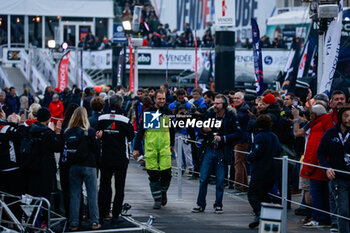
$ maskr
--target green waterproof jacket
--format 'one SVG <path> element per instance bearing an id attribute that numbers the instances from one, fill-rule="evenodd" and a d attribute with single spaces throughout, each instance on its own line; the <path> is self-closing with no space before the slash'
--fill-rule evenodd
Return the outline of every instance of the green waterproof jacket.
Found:
<path id="1" fill-rule="evenodd" d="M 134 148 L 139 149 L 141 145 L 141 142 L 144 136 L 145 141 L 144 144 L 146 164 L 148 170 L 162 170 L 169 169 L 171 165 L 171 156 L 170 147 L 174 147 L 175 137 L 175 133 L 174 128 L 170 128 L 164 125 L 169 125 L 170 118 L 166 116 L 171 115 L 171 111 L 168 107 L 164 107 L 158 110 L 155 106 L 150 106 L 152 107 L 147 108 L 142 115 L 141 124 L 137 132 L 135 140 Z M 153 116 L 159 116 L 152 121 Z M 152 115 L 157 114 L 159 115 Z"/>

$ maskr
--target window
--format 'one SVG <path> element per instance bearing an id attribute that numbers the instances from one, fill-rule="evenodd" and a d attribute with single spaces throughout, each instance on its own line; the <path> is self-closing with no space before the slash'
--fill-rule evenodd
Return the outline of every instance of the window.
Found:
<path id="1" fill-rule="evenodd" d="M 50 40 L 54 40 L 57 42 L 59 41 L 59 37 L 58 39 L 59 33 L 59 17 L 45 17 L 45 46 L 47 49 L 48 45 L 48 41 Z"/>
<path id="2" fill-rule="evenodd" d="M 108 19 L 106 18 L 96 18 L 95 25 L 95 29 L 96 31 L 95 36 L 97 36 L 101 42 L 102 40 L 103 42 L 103 38 L 106 37 L 108 41 Z"/>
<path id="3" fill-rule="evenodd" d="M 6 15 L 0 15 L 0 45 L 5 44 L 7 44 L 8 35 L 7 30 L 8 25 L 7 20 L 8 22 L 8 16 Z"/>
<path id="4" fill-rule="evenodd" d="M 42 17 L 38 16 L 28 16 L 29 22 L 28 21 L 29 31 L 29 44 L 36 47 L 42 47 Z"/>
<path id="5" fill-rule="evenodd" d="M 11 17 L 11 45 L 13 42 L 13 46 L 24 47 L 24 18 L 23 16 L 13 15 Z"/>

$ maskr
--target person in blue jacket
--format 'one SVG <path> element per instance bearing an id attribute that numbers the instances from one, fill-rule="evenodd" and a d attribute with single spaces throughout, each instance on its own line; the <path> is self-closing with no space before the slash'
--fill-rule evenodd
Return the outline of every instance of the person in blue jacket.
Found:
<path id="1" fill-rule="evenodd" d="M 248 199 L 251 206 L 256 216 L 253 222 L 249 224 L 249 228 L 254 228 L 259 225 L 261 205 L 262 202 L 271 202 L 268 192 L 273 189 L 276 179 L 276 167 L 274 157 L 280 157 L 281 148 L 278 137 L 272 131 L 272 120 L 270 116 L 266 114 L 261 114 L 257 119 L 257 124 L 258 132 L 254 139 L 254 142 L 252 152 L 246 156 L 246 159 L 249 164 L 251 164 L 251 179 L 248 192 Z"/>
<path id="2" fill-rule="evenodd" d="M 170 104 L 169 103 L 169 108 L 173 113 L 173 114 L 179 110 L 178 107 L 181 105 L 186 105 L 187 109 L 191 109 L 192 104 L 188 102 L 185 98 L 186 94 L 186 91 L 182 88 L 181 88 L 176 91 L 176 100 Z"/>
<path id="3" fill-rule="evenodd" d="M 350 105 L 346 105 L 338 111 L 338 122 L 335 127 L 328 130 L 323 136 L 317 151 L 317 155 L 320 165 L 324 167 L 327 167 L 326 174 L 331 183 L 330 187 L 334 187 L 334 190 L 329 190 L 335 193 L 335 200 L 339 215 L 346 217 L 350 217 L 349 205 L 350 183 L 350 175 L 335 171 L 333 169 L 341 170 L 346 172 L 350 172 L 350 144 L 349 140 L 350 136 Z M 349 221 L 342 218 L 338 218 L 338 228 L 339 232 L 350 232 Z"/>

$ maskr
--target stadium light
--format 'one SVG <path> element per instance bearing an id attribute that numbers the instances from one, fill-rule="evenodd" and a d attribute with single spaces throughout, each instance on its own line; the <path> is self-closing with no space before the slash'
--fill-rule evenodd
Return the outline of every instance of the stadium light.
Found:
<path id="1" fill-rule="evenodd" d="M 54 49 L 56 47 L 56 43 L 55 40 L 49 40 L 48 42 L 48 46 L 50 49 Z"/>
<path id="2" fill-rule="evenodd" d="M 131 25 L 130 21 L 123 21 L 122 24 L 124 28 L 125 31 L 131 31 L 132 27 L 131 29 Z"/>

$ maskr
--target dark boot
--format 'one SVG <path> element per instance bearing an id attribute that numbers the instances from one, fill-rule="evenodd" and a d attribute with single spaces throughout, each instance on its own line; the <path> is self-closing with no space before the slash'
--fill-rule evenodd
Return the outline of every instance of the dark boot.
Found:
<path id="1" fill-rule="evenodd" d="M 161 209 L 162 202 L 160 201 L 154 201 L 153 209 Z"/>
<path id="2" fill-rule="evenodd" d="M 167 204 L 167 195 L 166 191 L 162 191 L 162 198 L 161 205 L 164 206 Z"/>
<path id="3" fill-rule="evenodd" d="M 249 226 L 250 229 L 253 229 L 259 226 L 260 220 L 260 216 L 256 216 L 253 222 L 250 223 Z"/>
<path id="4" fill-rule="evenodd" d="M 154 199 L 154 202 L 153 209 L 159 209 L 161 208 L 162 194 L 162 189 L 160 183 L 161 182 L 150 182 L 150 187 L 153 199 Z"/>

